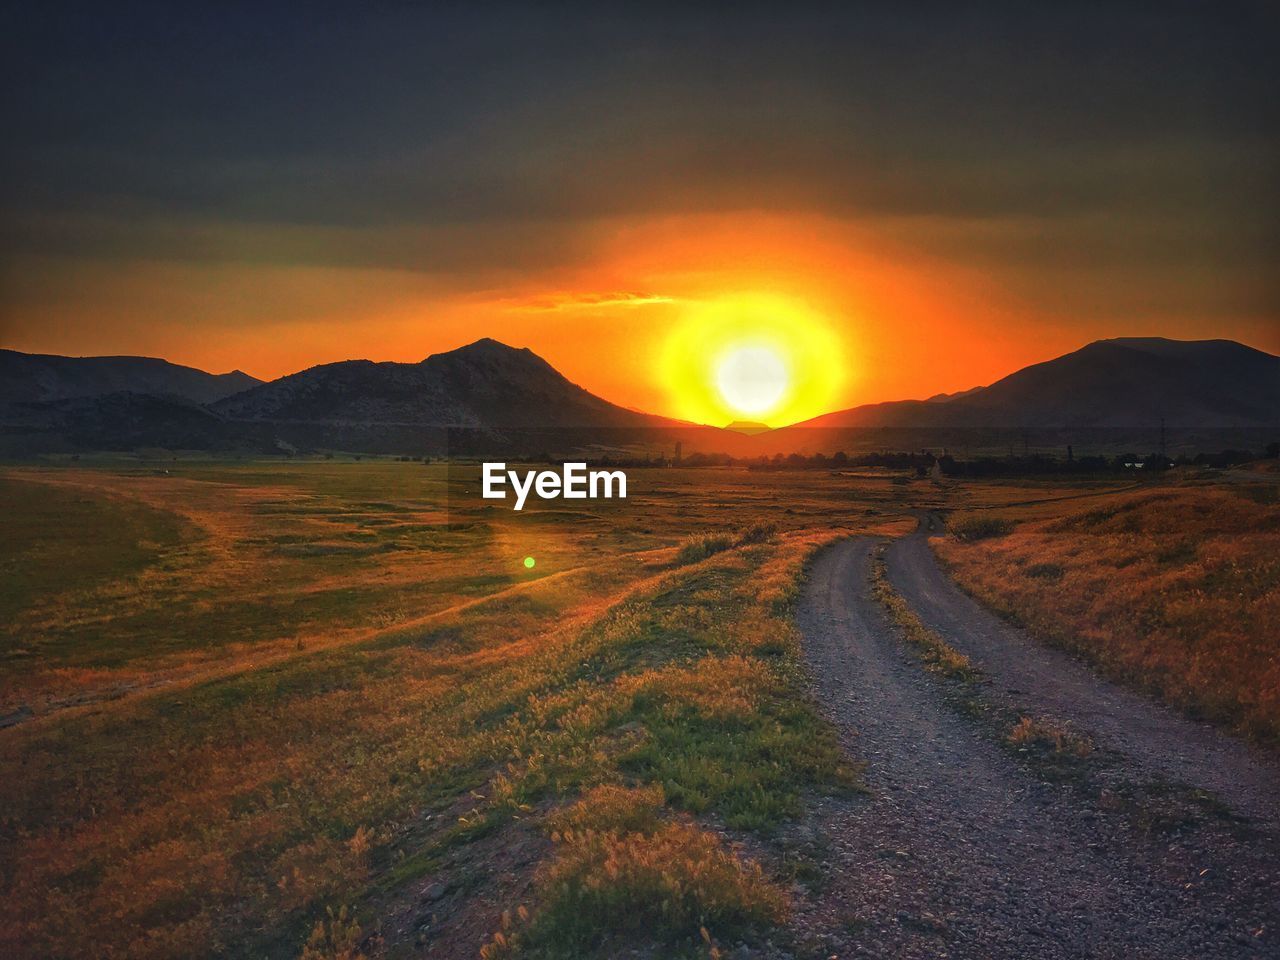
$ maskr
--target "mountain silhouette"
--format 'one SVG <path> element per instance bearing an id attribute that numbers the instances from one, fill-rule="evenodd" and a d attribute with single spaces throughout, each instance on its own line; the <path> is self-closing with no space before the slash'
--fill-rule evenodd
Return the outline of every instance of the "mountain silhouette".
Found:
<path id="1" fill-rule="evenodd" d="M 543 359 L 526 348 L 517 349 L 487 338 L 451 351 L 432 355 L 417 364 L 353 360 L 317 366 L 250 389 L 212 404 L 213 411 L 232 420 L 246 421 L 420 424 L 456 428 L 638 428 L 672 426 L 679 422 L 617 406 L 570 382 Z"/>
<path id="2" fill-rule="evenodd" d="M 948 396 L 865 405 L 820 416 L 789 428 L 867 428 L 890 427 L 933 428 L 1148 428 L 1159 423 L 1178 428 L 1218 428 L 1271 427 L 1280 424 L 1280 358 L 1230 340 L 1180 341 L 1161 338 L 1119 338 L 1093 342 L 1074 352 L 1021 369 L 988 386 Z"/>
<path id="3" fill-rule="evenodd" d="M 262 452 L 336 450 L 367 453 L 532 456 L 551 451 L 578 455 L 671 458 L 679 442 L 684 451 L 738 455 L 980 444 L 971 434 L 1057 430 L 1063 443 L 1090 441 L 1105 446 L 1153 441 L 1162 424 L 1210 450 L 1251 432 L 1280 428 L 1280 358 L 1231 341 L 1178 341 L 1156 338 L 1099 340 L 1064 356 L 1024 368 L 986 387 L 924 399 L 865 405 L 756 435 L 677 421 L 618 406 L 575 385 L 535 354 L 487 338 L 412 364 L 353 360 L 317 366 L 265 384 L 239 373 L 216 376 L 149 358 L 62 358 L 0 352 L 0 454 L 17 455 L 56 451 L 154 448 Z"/>
<path id="4" fill-rule="evenodd" d="M 131 356 L 79 357 L 33 354 L 4 349 L 0 353 L 0 403 L 38 403 L 92 397 L 124 392 L 177 397 L 207 405 L 263 382 L 238 370 L 224 374 L 213 374 L 156 358 Z"/>

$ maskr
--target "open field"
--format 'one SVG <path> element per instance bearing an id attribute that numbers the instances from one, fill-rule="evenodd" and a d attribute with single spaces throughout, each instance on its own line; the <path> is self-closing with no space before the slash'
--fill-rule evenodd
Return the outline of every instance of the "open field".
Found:
<path id="1" fill-rule="evenodd" d="M 821 843 L 797 841 L 823 804 L 860 804 L 868 758 L 851 749 L 812 696 L 792 615 L 808 560 L 823 545 L 847 536 L 905 537 L 922 511 L 988 512 L 1049 526 L 1068 513 L 1111 509 L 1143 497 L 1209 496 L 1274 516 L 1276 507 L 1240 490 L 1132 489 L 1132 483 L 940 483 L 871 471 L 633 470 L 631 499 L 599 510 L 545 504 L 518 514 L 473 495 L 474 475 L 432 464 L 365 462 L 99 464 L 11 468 L 0 477 L 5 575 L 0 746 L 1 868 L 9 915 L 0 931 L 0 953 L 40 957 L 481 957 L 608 957 L 633 947 L 657 956 L 709 956 L 743 942 L 803 957 L 807 923 L 823 896 Z M 995 549 L 995 539 L 953 550 Z"/>
<path id="2" fill-rule="evenodd" d="M 1257 481 L 1220 483 L 1187 481 L 1084 505 L 1065 501 L 1031 510 L 1002 511 L 995 523 L 991 512 L 962 515 L 951 523 L 961 534 L 974 529 L 974 537 L 938 539 L 934 546 L 956 579 L 978 598 L 1047 641 L 1081 654 L 1116 678 L 1152 692 L 1191 711 L 1263 740 L 1280 741 L 1280 661 L 1275 626 L 1280 620 L 1280 483 L 1257 471 Z"/>

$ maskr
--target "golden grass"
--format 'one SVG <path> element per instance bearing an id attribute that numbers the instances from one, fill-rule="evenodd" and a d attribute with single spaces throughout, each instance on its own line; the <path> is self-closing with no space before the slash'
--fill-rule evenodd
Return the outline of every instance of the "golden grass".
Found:
<path id="1" fill-rule="evenodd" d="M 953 678 L 967 681 L 975 678 L 976 670 L 967 656 L 954 649 L 937 634 L 925 625 L 888 581 L 882 548 L 873 559 L 870 575 L 873 596 L 885 607 L 890 617 L 900 628 L 904 637 L 915 649 L 926 669 Z"/>
<path id="2" fill-rule="evenodd" d="M 1117 678 L 1156 693 L 1171 702 L 1262 739 L 1280 739 L 1280 658 L 1276 654 L 1274 625 L 1280 621 L 1280 508 L 1272 497 L 1256 495 L 1248 487 L 1177 485 L 1103 499 L 1090 505 L 1068 502 L 1048 517 L 1020 524 L 1006 536 L 966 544 L 949 538 L 934 540 L 935 550 L 962 585 L 985 602 L 1047 640 L 1083 654 Z"/>
<path id="3" fill-rule="evenodd" d="M 294 636 L 245 645 L 219 675 L 45 716 L 6 731 L 0 745 L 2 873 L 9 919 L 0 930 L 0 953 L 38 957 L 123 956 L 146 958 L 218 956 L 353 956 L 366 948 L 350 931 L 369 928 L 417 881 L 449 871 L 450 851 L 469 848 L 603 785 L 662 788 L 662 822 L 653 829 L 581 827 L 547 861 L 533 918 L 553 913 L 558 893 L 613 870 L 647 896 L 685 890 L 664 936 L 702 936 L 680 918 L 710 910 L 728 931 L 747 932 L 777 915 L 767 879 L 689 815 L 709 815 L 737 830 L 767 831 L 800 811 L 805 791 L 841 789 L 855 778 L 832 733 L 804 697 L 795 634 L 785 612 L 807 553 L 839 532 L 794 525 L 774 539 L 762 536 L 685 568 L 672 567 L 679 535 L 650 515 L 550 532 L 512 518 L 461 519 L 472 539 L 392 556 L 420 571 L 426 609 L 447 602 L 449 609 L 355 631 L 346 620 L 352 608 L 332 610 L 334 643 L 320 629 L 298 650 Z M 210 640 L 241 599 L 290 577 L 303 586 L 336 575 L 326 556 L 289 556 L 250 575 L 239 560 L 235 577 L 211 570 L 228 595 L 208 599 Z M 482 585 L 488 596 L 458 596 L 458 567 L 483 577 L 491 562 L 520 559 L 535 534 L 550 575 Z M 215 513 L 224 495 L 229 513 L 255 497 L 190 479 L 156 478 L 156 489 Z M 300 534 L 296 516 L 274 506 L 249 539 L 268 554 L 272 531 Z M 144 676 L 157 662 L 145 652 L 115 668 L 121 676 Z M 679 848 L 694 859 L 665 879 L 652 868 Z M 324 509 L 341 514 L 353 505 L 326 482 Z M 356 581 L 376 582 L 375 568 L 343 558 Z M 85 608 L 113 628 L 115 613 L 95 599 Z M 691 501 L 690 516 L 717 515 L 710 497 Z M 279 497 L 281 476 L 259 477 Z M 212 551 L 216 530 L 191 549 Z M 64 637 L 72 658 L 87 653 Z M 35 675 L 13 676 L 16 689 Z"/>
<path id="4" fill-rule="evenodd" d="M 767 879 L 759 864 L 733 853 L 718 836 L 687 821 L 668 818 L 661 786 L 629 787 L 602 785 L 586 793 L 581 800 L 552 814 L 547 821 L 557 848 L 551 861 L 540 871 L 536 885 L 537 904 L 533 912 L 523 905 L 505 913 L 503 926 L 480 953 L 485 960 L 526 955 L 577 956 L 639 941 L 714 945 L 714 932 L 735 935 L 782 921 L 789 903 L 781 887 Z"/>
<path id="5" fill-rule="evenodd" d="M 97 566 L 92 582 L 62 582 L 55 573 L 75 556 L 54 554 L 7 628 L 36 654 L 3 662 L 0 698 L 36 706 L 36 719 L 0 733 L 0 869 L 8 917 L 0 929 L 0 954 L 38 958 L 355 957 L 376 954 L 380 919 L 413 910 L 424 881 L 493 891 L 496 850 L 527 832 L 560 835 L 536 868 L 529 900 L 476 921 L 525 951 L 609 956 L 610 937 L 633 936 L 632 913 L 650 918 L 649 943 L 660 955 L 701 950 L 779 922 L 787 908 L 767 855 L 770 831 L 802 813 L 809 794 L 856 786 L 857 773 L 808 699 L 790 609 L 806 559 L 819 545 L 851 532 L 891 537 L 915 526 L 904 511 L 956 500 L 976 507 L 1045 496 L 1046 488 L 897 486 L 811 471 L 757 475 L 741 470 L 636 472 L 628 502 L 604 516 L 553 510 L 495 511 L 458 493 L 462 480 L 436 466 L 366 462 L 359 464 L 176 464 L 165 477 L 137 467 L 11 470 L 5 474 L 81 500 L 88 516 L 108 519 L 120 503 L 177 517 L 183 536 L 140 550 L 141 564 Z M 679 566 L 680 544 L 705 535 L 731 544 Z M 754 863 L 733 842 L 750 832 L 762 853 Z M 584 904 L 594 913 L 590 931 L 571 922 Z M 484 912 L 487 896 L 474 896 L 466 909 Z"/>
<path id="6" fill-rule="evenodd" d="M 1022 716 L 1007 734 L 1008 743 L 1020 748 L 1047 750 L 1053 753 L 1081 759 L 1089 757 L 1093 751 L 1093 742 L 1089 737 L 1075 732 L 1066 724 L 1046 719 Z"/>
<path id="7" fill-rule="evenodd" d="M 561 956 L 576 949 L 597 949 L 604 943 L 656 939 L 660 942 L 692 941 L 704 929 L 733 934 L 779 922 L 785 915 L 788 901 L 780 888 L 766 879 L 759 864 L 735 855 L 713 834 L 689 823 L 671 822 L 650 832 L 592 831 L 562 834 L 555 857 L 539 878 L 541 904 L 526 938 L 532 946 L 552 942 Z"/>

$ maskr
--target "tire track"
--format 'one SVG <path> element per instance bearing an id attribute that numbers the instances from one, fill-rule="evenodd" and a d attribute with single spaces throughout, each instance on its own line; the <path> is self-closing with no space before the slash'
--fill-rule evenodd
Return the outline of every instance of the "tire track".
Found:
<path id="1" fill-rule="evenodd" d="M 1232 849 L 1213 852 L 1222 836 L 1196 831 L 1192 838 L 1141 835 L 1125 817 L 1103 813 L 1071 787 L 1037 778 L 980 725 L 960 714 L 948 700 L 945 682 L 925 672 L 905 648 L 870 592 L 868 577 L 873 542 L 862 539 L 839 542 L 816 558 L 797 615 L 818 694 L 852 754 L 865 762 L 870 799 L 818 803 L 819 829 L 829 837 L 829 886 L 821 897 L 797 908 L 796 927 L 821 940 L 829 957 L 1104 958 L 1256 957 L 1274 948 L 1276 880 L 1267 873 L 1267 851 Z"/>

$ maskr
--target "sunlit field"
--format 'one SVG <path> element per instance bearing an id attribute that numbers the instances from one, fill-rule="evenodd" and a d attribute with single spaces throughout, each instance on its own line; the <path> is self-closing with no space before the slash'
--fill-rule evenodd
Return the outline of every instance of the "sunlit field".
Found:
<path id="1" fill-rule="evenodd" d="M 562 500 L 517 512 L 478 499 L 471 473 L 416 462 L 356 462 L 85 464 L 7 469 L 3 475 L 0 791 L 6 912 L 0 954 L 39 957 L 355 957 L 361 954 L 466 957 L 616 957 L 621 945 L 647 947 L 660 956 L 715 956 L 725 945 L 785 934 L 798 869 L 778 838 L 816 796 L 858 791 L 860 774 L 811 700 L 789 611 L 808 556 L 831 539 L 860 533 L 887 539 L 913 531 L 919 511 L 937 509 L 1025 518 L 1006 537 L 939 547 L 977 592 L 1018 604 L 1034 627 L 1064 608 L 1097 644 L 1125 599 L 1160 595 L 1160 576 L 1197 576 L 1194 608 L 1164 611 L 1181 630 L 1203 627 L 1225 661 L 1210 683 L 1168 653 L 1122 664 L 1179 700 L 1265 667 L 1252 650 L 1275 614 L 1276 503 L 1243 487 L 1132 489 L 1131 482 L 955 484 L 873 471 L 631 470 L 628 501 L 566 509 Z M 1234 720 L 1275 721 L 1275 664 L 1270 681 Z M 1054 579 L 1027 570 L 1058 563 Z"/>
<path id="2" fill-rule="evenodd" d="M 1280 740 L 1280 659 L 1277 655 L 1276 624 L 1280 622 L 1280 492 L 1273 473 L 1241 471 L 1215 482 L 1198 477 L 1174 478 L 1157 489 L 1120 494 L 1101 503 L 1068 501 L 1001 511 L 971 511 L 952 518 L 952 536 L 935 540 L 935 547 L 956 579 L 977 597 L 1046 640 L 1084 655 L 1114 677 L 1148 690 L 1197 714 L 1263 740 Z"/>

